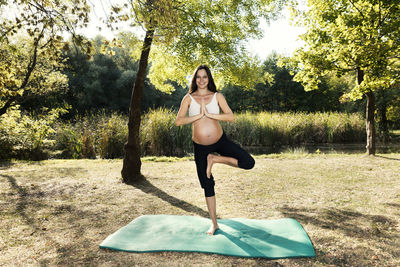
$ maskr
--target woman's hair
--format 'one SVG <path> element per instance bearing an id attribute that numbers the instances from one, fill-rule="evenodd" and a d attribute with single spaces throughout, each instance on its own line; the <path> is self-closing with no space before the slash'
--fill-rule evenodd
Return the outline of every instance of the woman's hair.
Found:
<path id="1" fill-rule="evenodd" d="M 206 65 L 199 65 L 196 69 L 192 77 L 191 85 L 190 85 L 189 89 L 189 93 L 194 93 L 198 88 L 196 83 L 196 79 L 198 71 L 202 69 L 203 69 L 206 71 L 208 78 L 208 90 L 212 92 L 217 92 L 215 83 L 210 70 L 208 66 Z"/>

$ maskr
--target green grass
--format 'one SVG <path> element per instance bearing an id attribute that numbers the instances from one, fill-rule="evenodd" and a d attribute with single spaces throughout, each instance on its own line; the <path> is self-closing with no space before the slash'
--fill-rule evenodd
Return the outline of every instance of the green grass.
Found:
<path id="1" fill-rule="evenodd" d="M 98 246 L 104 238 L 142 214 L 173 214 L 199 216 L 208 216 L 203 194 L 196 176 L 195 163 L 189 158 L 184 159 L 163 157 L 161 161 L 154 158 L 145 158 L 141 168 L 146 180 L 133 186 L 120 183 L 121 160 L 53 160 L 38 162 L 14 161 L 0 165 L 0 218 L 2 226 L 0 230 L 0 265 L 13 266 L 246 266 L 400 266 L 400 154 L 382 154 L 372 158 L 359 154 L 312 154 L 299 150 L 278 154 L 257 156 L 254 169 L 247 171 L 217 164 L 212 172 L 216 178 L 217 210 L 219 218 L 243 217 L 256 219 L 295 218 L 301 223 L 309 235 L 316 249 L 317 258 L 304 258 L 275 260 L 238 258 L 211 254 L 170 252 L 166 253 L 126 253 L 99 249 Z"/>

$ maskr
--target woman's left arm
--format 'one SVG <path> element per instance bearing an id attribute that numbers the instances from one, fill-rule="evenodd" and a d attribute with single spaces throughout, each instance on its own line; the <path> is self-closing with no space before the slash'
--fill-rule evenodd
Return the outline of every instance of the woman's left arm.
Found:
<path id="1" fill-rule="evenodd" d="M 227 103 L 226 99 L 224 97 L 221 93 L 217 93 L 216 97 L 217 99 L 217 101 L 220 107 L 223 112 L 223 114 L 213 114 L 208 112 L 206 108 L 205 109 L 205 116 L 209 117 L 209 118 L 217 120 L 233 122 L 235 118 L 234 119 L 234 115 L 232 111 Z"/>

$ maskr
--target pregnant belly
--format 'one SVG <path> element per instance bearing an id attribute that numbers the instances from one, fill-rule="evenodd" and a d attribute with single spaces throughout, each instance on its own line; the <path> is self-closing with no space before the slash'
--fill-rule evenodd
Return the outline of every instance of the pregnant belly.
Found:
<path id="1" fill-rule="evenodd" d="M 199 144 L 206 145 L 210 145 L 215 143 L 219 140 L 222 135 L 223 131 L 222 128 L 219 123 L 215 120 L 207 118 L 203 118 L 193 123 L 193 134 L 192 138 L 194 142 Z"/>

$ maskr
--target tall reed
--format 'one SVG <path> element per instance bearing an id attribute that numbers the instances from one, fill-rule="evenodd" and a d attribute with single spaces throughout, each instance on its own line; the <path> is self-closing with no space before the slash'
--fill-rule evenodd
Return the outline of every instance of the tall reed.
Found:
<path id="1" fill-rule="evenodd" d="M 176 117 L 176 112 L 172 110 L 163 108 L 152 110 L 150 110 L 142 119 L 140 131 L 140 136 L 142 147 L 142 154 L 149 155 L 183 156 L 192 151 L 191 130 L 190 125 L 184 125 L 180 127 L 176 127 L 174 122 Z"/>
<path id="2" fill-rule="evenodd" d="M 223 128 L 232 139 L 246 146 L 274 146 L 304 144 L 315 143 L 313 144 L 324 143 L 348 143 L 361 142 L 365 141 L 364 120 L 360 114 L 354 113 L 350 114 L 346 113 L 330 112 L 325 113 L 319 112 L 315 113 L 293 112 L 282 113 L 270 112 L 263 112 L 255 113 L 245 112 L 247 113 L 236 114 L 236 118 L 235 123 L 223 123 Z"/>
<path id="3" fill-rule="evenodd" d="M 360 114 L 351 114 L 334 112 L 322 113 L 286 112 L 288 113 L 266 112 L 253 113 L 249 112 L 235 114 L 235 123 L 221 122 L 222 126 L 227 135 L 234 141 L 246 146 L 277 147 L 291 145 L 326 143 L 359 143 L 365 141 L 364 120 Z M 63 151 L 59 155 L 65 158 L 92 158 L 96 157 L 107 158 L 121 158 L 124 154 L 123 148 L 128 136 L 127 116 L 115 113 L 109 114 L 100 112 L 76 118 L 75 122 L 62 123 L 58 122 L 52 126 L 55 130 L 52 138 L 54 145 L 51 149 Z M 192 153 L 193 149 L 191 125 L 175 126 L 176 111 L 164 108 L 158 108 L 143 115 L 140 130 L 140 136 L 142 156 L 184 156 Z M 6 147 L 6 142 L 0 143 L 1 147 Z M 9 155 L 1 155 L 5 157 Z"/>

